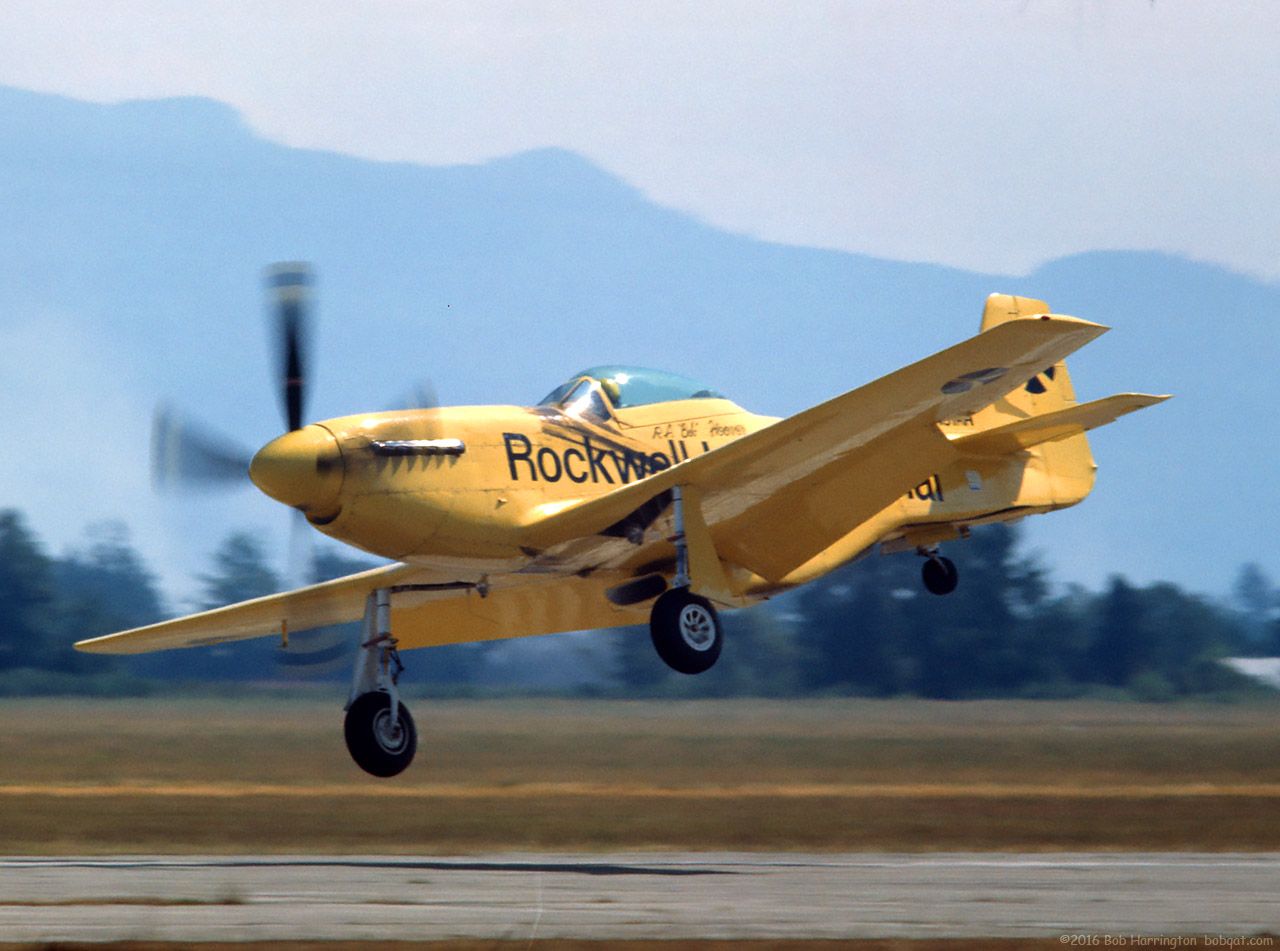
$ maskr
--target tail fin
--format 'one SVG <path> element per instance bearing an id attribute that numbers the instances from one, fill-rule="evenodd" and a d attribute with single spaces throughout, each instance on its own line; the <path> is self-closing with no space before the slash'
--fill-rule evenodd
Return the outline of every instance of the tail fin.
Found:
<path id="1" fill-rule="evenodd" d="M 985 511 L 984 520 L 1014 520 L 1029 512 L 1045 511 L 1075 504 L 1087 496 L 1094 485 L 1096 468 L 1085 432 L 1134 411 L 1161 402 L 1169 397 L 1129 392 L 1079 405 L 1065 362 L 1046 367 L 991 404 L 968 416 L 939 423 L 942 433 L 950 439 L 958 457 L 952 478 L 979 494 L 970 497 L 976 507 Z M 1052 312 L 1045 301 L 994 293 L 986 300 L 981 327 L 983 332 L 1008 321 L 1035 319 Z"/>
<path id="2" fill-rule="evenodd" d="M 1067 408 L 1076 404 L 1076 396 L 1064 361 L 1046 368 L 1010 394 L 998 406 L 1004 406 L 1001 423 L 1008 422 L 1012 418 L 1024 418 Z M 980 330 L 985 331 L 1005 322 L 1052 313 L 1045 301 L 996 293 L 987 297 Z"/>
<path id="3" fill-rule="evenodd" d="M 1082 433 L 1027 448 L 1022 490 L 1055 506 L 1074 504 L 1084 498 L 1093 486 L 1096 468 L 1086 436 Z M 1078 403 L 1065 361 L 1045 368 L 1000 400 L 974 414 L 973 425 L 978 432 L 994 430 L 1037 417 L 1073 409 Z M 983 331 L 1012 320 L 1026 319 L 1052 312 L 1045 301 L 1003 294 L 991 294 L 986 301 L 981 326 Z"/>

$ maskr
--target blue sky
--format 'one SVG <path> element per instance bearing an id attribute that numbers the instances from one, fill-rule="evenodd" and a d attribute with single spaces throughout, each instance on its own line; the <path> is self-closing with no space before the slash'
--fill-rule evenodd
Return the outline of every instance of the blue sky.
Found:
<path id="1" fill-rule="evenodd" d="M 469 162 L 545 145 L 573 149 L 619 174 L 657 200 L 727 228 L 765 238 L 1003 273 L 1024 273 L 1046 259 L 1080 250 L 1124 247 L 1166 250 L 1273 279 L 1280 275 L 1272 222 L 1280 200 L 1280 5 L 1268 2 L 1189 3 L 1166 0 L 1051 0 L 832 2 L 476 2 L 67 2 L 10 0 L 0 7 L 0 83 L 101 101 L 186 94 L 214 97 L 238 108 L 260 133 L 284 143 L 377 158 L 440 164 Z"/>

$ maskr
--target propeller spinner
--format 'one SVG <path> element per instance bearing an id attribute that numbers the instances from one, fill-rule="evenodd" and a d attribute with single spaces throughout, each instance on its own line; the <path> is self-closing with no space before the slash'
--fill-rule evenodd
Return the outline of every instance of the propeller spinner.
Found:
<path id="1" fill-rule="evenodd" d="M 342 457 L 337 441 L 324 426 L 312 424 L 288 432 L 271 441 L 255 455 L 249 467 L 249 475 L 254 484 L 268 496 L 302 511 L 314 521 L 322 521 L 335 515 L 343 477 Z"/>

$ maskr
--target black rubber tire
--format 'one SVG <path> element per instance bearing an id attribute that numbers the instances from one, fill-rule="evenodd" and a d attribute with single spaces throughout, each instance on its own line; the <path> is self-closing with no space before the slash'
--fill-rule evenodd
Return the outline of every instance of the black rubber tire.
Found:
<path id="1" fill-rule="evenodd" d="M 344 735 L 349 752 L 357 765 L 372 775 L 383 778 L 394 776 L 403 771 L 412 761 L 416 751 L 417 737 L 416 726 L 408 710 L 403 703 L 398 703 L 397 732 L 388 736 L 385 728 L 390 718 L 390 697 L 386 692 L 376 691 L 360 695 L 348 708 L 344 724 Z"/>
<path id="2" fill-rule="evenodd" d="M 938 556 L 927 559 L 922 566 L 922 580 L 926 590 L 935 595 L 944 595 L 952 593 L 958 585 L 958 571 L 953 562 L 947 558 Z"/>
<path id="3" fill-rule="evenodd" d="M 650 628 L 651 637 L 657 653 L 668 666 L 680 673 L 692 675 L 704 672 L 714 665 L 720 654 L 723 644 L 723 631 L 717 612 L 708 600 L 688 592 L 687 587 L 667 591 L 658 598 L 651 611 Z"/>

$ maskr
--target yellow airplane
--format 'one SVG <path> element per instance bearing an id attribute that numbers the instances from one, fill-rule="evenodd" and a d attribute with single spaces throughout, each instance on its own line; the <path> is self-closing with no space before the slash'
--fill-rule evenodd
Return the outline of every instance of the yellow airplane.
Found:
<path id="1" fill-rule="evenodd" d="M 400 649 L 648 623 L 656 653 L 674 670 L 693 675 L 713 666 L 724 642 L 718 610 L 745 607 L 812 580 L 868 551 L 915 551 L 923 556 L 923 585 L 935 595 L 955 590 L 958 572 L 937 548 L 979 524 L 1010 521 L 1076 504 L 1091 491 L 1096 473 L 1085 432 L 1168 397 L 1129 393 L 1078 404 L 1063 359 L 1108 328 L 1051 312 L 1043 301 L 997 294 L 987 298 L 979 335 L 784 420 L 750 413 L 712 389 L 675 374 L 622 366 L 599 367 L 576 374 L 533 407 L 472 406 L 376 412 L 303 425 L 303 317 L 311 275 L 304 265 L 289 264 L 271 271 L 282 326 L 284 391 L 289 431 L 262 447 L 248 466 L 249 477 L 265 494 L 298 510 L 322 533 L 397 563 L 350 576 L 77 643 L 84 652 L 127 654 L 276 635 L 287 649 L 288 633 L 363 618 L 345 724 L 345 739 L 356 764 L 375 776 L 394 776 L 410 764 L 418 742 L 412 717 L 399 698 Z"/>

